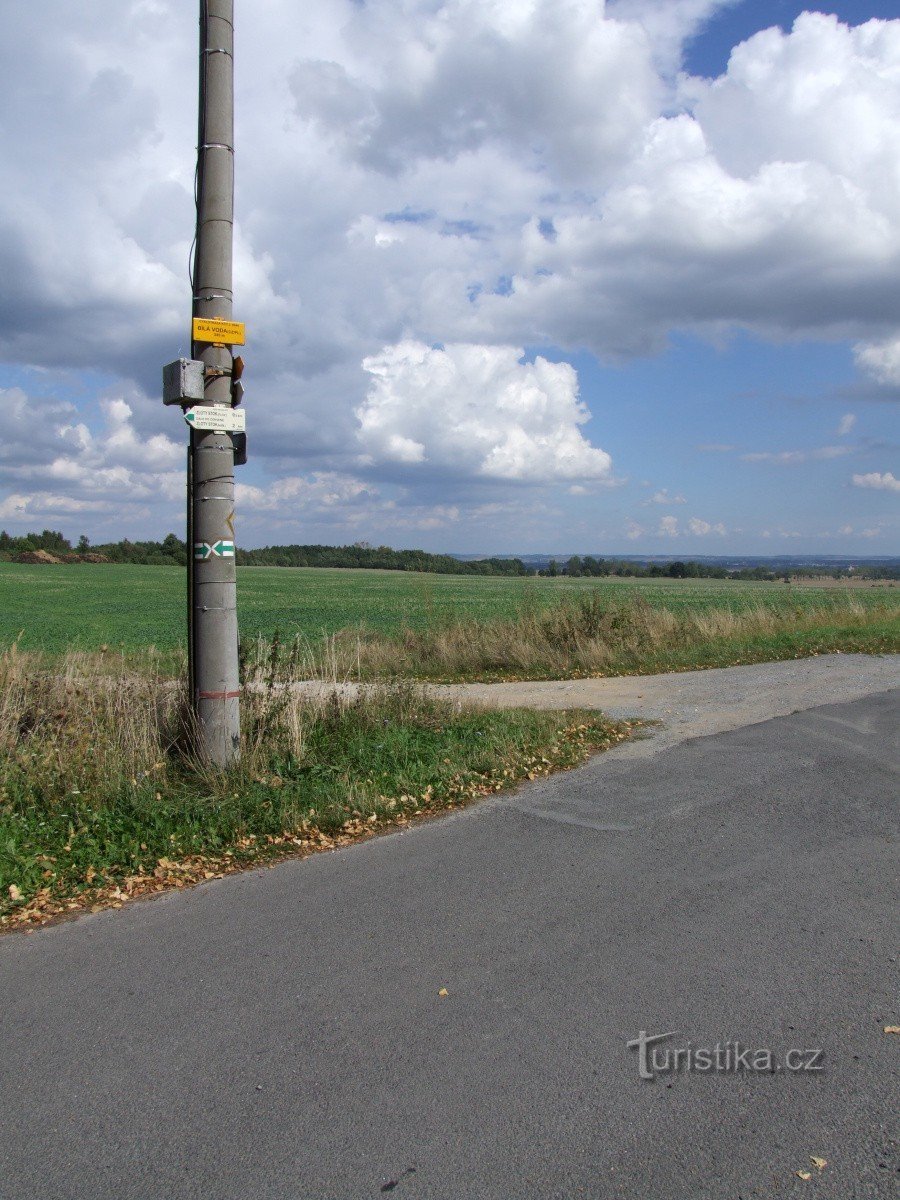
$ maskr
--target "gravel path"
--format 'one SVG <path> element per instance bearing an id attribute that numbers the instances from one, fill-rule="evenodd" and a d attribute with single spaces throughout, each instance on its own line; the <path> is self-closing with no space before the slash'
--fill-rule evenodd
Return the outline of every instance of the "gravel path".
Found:
<path id="1" fill-rule="evenodd" d="M 564 680 L 427 685 L 432 694 L 465 703 L 501 707 L 525 707 L 539 709 L 587 708 L 601 710 L 611 717 L 635 717 L 661 722 L 648 749 L 646 739 L 625 743 L 631 755 L 654 753 L 688 739 L 724 732 L 824 705 L 850 701 L 900 688 L 900 655 L 837 654 L 794 660 L 654 675 Z M 314 696 L 336 691 L 345 696 L 354 696 L 362 685 L 352 683 L 334 684 L 306 681 L 292 685 L 295 690 Z"/>
<path id="2" fill-rule="evenodd" d="M 577 707 L 600 709 L 612 717 L 639 717 L 663 722 L 663 729 L 654 735 L 652 749 L 641 749 L 641 743 L 632 743 L 632 753 L 653 753 L 687 739 L 736 729 L 818 706 L 849 701 L 900 687 L 900 655 L 869 656 L 836 654 L 803 659 L 649 676 L 437 686 L 435 692 L 455 699 L 500 707 L 527 707 L 547 709 Z"/>

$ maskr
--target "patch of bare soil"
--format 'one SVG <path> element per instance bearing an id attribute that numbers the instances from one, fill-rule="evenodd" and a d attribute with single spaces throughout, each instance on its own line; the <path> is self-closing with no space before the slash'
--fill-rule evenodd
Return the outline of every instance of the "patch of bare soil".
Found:
<path id="1" fill-rule="evenodd" d="M 60 564 L 62 560 L 58 557 L 42 549 L 32 551 L 24 551 L 16 555 L 13 561 L 24 564 L 37 565 L 56 565 Z"/>

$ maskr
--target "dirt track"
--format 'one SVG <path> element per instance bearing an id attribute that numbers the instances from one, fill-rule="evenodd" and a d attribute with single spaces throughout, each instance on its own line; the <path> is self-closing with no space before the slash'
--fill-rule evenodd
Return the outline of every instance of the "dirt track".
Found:
<path id="1" fill-rule="evenodd" d="M 600 709 L 612 716 L 635 716 L 661 721 L 665 728 L 653 737 L 654 750 L 691 738 L 735 729 L 817 706 L 853 700 L 900 686 L 900 655 L 873 656 L 837 654 L 798 660 L 649 676 L 438 686 L 433 690 L 456 699 L 504 707 L 562 708 L 579 707 Z"/>
<path id="2" fill-rule="evenodd" d="M 837 654 L 795 660 L 656 675 L 567 680 L 426 685 L 433 694 L 459 701 L 497 707 L 524 707 L 542 709 L 583 708 L 600 710 L 614 717 L 638 717 L 663 723 L 652 739 L 655 752 L 690 738 L 724 732 L 823 705 L 846 702 L 900 687 L 900 655 Z M 310 695 L 337 692 L 347 696 L 355 695 L 360 685 L 353 683 L 334 684 L 306 681 L 292 685 L 296 690 Z"/>

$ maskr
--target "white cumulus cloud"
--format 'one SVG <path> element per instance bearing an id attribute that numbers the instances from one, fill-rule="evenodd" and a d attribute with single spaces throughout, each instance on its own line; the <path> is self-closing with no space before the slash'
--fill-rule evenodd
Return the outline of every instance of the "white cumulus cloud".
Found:
<path id="1" fill-rule="evenodd" d="M 855 359 L 860 368 L 880 384 L 895 385 L 900 384 L 900 335 L 875 342 L 857 344 L 854 349 Z"/>
<path id="2" fill-rule="evenodd" d="M 713 334 L 738 324 L 762 335 L 847 336 L 884 327 L 892 308 L 887 298 L 900 265 L 900 178 L 883 165 L 900 157 L 900 94 L 895 67 L 900 49 L 900 22 L 873 21 L 853 29 L 819 13 L 799 16 L 792 31 L 765 30 L 734 50 L 726 74 L 717 80 L 686 80 L 679 95 L 683 112 L 661 115 L 645 127 L 642 149 L 618 173 L 594 205 L 555 215 L 553 242 L 541 238 L 533 226 L 509 295 L 485 297 L 481 307 L 501 330 L 513 330 L 515 321 L 541 323 L 546 335 L 586 343 L 599 353 L 635 354 L 657 347 L 670 329 L 680 327 Z"/>
<path id="3" fill-rule="evenodd" d="M 723 536 L 728 532 L 722 522 L 712 523 L 699 518 L 694 517 L 689 519 L 688 523 L 688 527 L 691 533 L 697 536 L 703 537 L 713 533 Z"/>
<path id="4" fill-rule="evenodd" d="M 671 515 L 662 517 L 656 535 L 673 538 L 679 537 L 678 518 Z"/>
<path id="5" fill-rule="evenodd" d="M 311 477 L 291 476 L 283 477 L 266 488 L 238 482 L 235 488 L 236 503 L 251 512 L 293 511 L 302 513 L 312 508 L 321 513 L 336 509 L 344 516 L 348 507 L 359 506 L 366 510 L 379 499 L 379 491 L 352 477 L 327 472 L 315 472 Z"/>
<path id="6" fill-rule="evenodd" d="M 523 362 L 523 351 L 518 347 L 460 344 L 432 347 L 418 341 L 404 341 L 364 359 L 363 365 L 372 380 L 365 402 L 357 408 L 358 440 L 367 462 L 400 464 L 491 479 L 534 483 L 607 479 L 611 469 L 610 455 L 589 443 L 579 428 L 590 418 L 579 398 L 577 373 L 568 363 L 552 363 L 538 355 L 533 363 Z"/>
<path id="7" fill-rule="evenodd" d="M 666 488 L 657 491 L 653 495 L 646 503 L 652 503 L 665 506 L 678 505 L 686 503 L 686 498 L 680 494 L 671 495 Z"/>
<path id="8" fill-rule="evenodd" d="M 141 435 L 135 427 L 133 407 L 121 397 L 100 401 L 101 427 L 95 431 L 78 419 L 72 402 L 29 396 L 21 389 L 0 390 L 5 417 L 5 434 L 0 454 L 0 485 L 11 490 L 0 506 L 0 517 L 13 521 L 62 519 L 83 512 L 115 522 L 133 516 L 147 516 L 153 503 L 161 501 L 168 521 L 168 502 L 184 499 L 184 448 L 164 435 Z"/>
<path id="9" fill-rule="evenodd" d="M 890 472 L 873 472 L 864 474 L 853 474 L 852 479 L 853 485 L 859 488 L 881 490 L 893 492 L 900 492 L 900 481 Z"/>

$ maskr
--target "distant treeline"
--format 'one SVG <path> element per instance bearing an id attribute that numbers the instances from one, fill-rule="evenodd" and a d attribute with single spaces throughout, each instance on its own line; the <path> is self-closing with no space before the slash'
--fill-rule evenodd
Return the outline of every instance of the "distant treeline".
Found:
<path id="1" fill-rule="evenodd" d="M 395 550 L 387 546 L 374 547 L 363 541 L 352 545 L 337 547 L 322 545 L 297 545 L 275 546 L 249 550 L 237 549 L 237 565 L 304 567 L 364 568 L 424 572 L 443 574 L 524 576 L 531 573 L 520 559 L 491 558 L 463 562 L 449 555 L 435 554 L 419 550 Z"/>
<path id="2" fill-rule="evenodd" d="M 612 576 L 646 578 L 662 577 L 675 578 L 712 578 L 772 581 L 796 573 L 782 571 L 776 572 L 761 566 L 731 570 L 722 565 L 678 560 L 666 563 L 650 563 L 645 565 L 629 560 L 573 556 L 561 564 L 552 559 L 547 567 L 538 571 L 539 575 L 549 577 L 563 575 L 571 577 L 599 577 Z"/>
<path id="3" fill-rule="evenodd" d="M 114 543 L 93 544 L 83 534 L 74 546 L 60 531 L 46 530 L 40 533 L 31 532 L 21 537 L 12 537 L 5 531 L 0 531 L 0 561 L 8 561 L 28 552 L 42 551 L 55 557 L 70 561 L 87 557 L 86 561 L 103 561 L 149 565 L 185 565 L 187 561 L 186 543 L 171 533 L 161 542 L 150 541 L 132 542 L 127 539 Z"/>
<path id="4" fill-rule="evenodd" d="M 419 550 L 395 550 L 387 546 L 373 547 L 363 542 L 348 546 L 302 545 L 275 546 L 249 550 L 236 549 L 236 563 L 243 566 L 364 568 L 438 573 L 443 574 L 523 576 L 531 573 L 519 559 L 491 558 L 463 563 L 449 555 L 433 554 Z M 75 546 L 58 531 L 45 530 L 41 533 L 29 533 L 23 537 L 14 537 L 0 531 L 0 560 L 10 560 L 23 553 L 42 550 L 58 558 L 74 558 L 89 555 L 95 560 L 101 558 L 110 562 L 143 565 L 185 565 L 187 561 L 187 544 L 172 533 L 161 542 L 124 540 L 114 543 L 91 544 L 87 537 L 82 536 Z"/>
<path id="5" fill-rule="evenodd" d="M 740 568 L 731 568 L 715 563 L 676 560 L 665 563 L 654 562 L 645 564 L 629 560 L 574 556 L 561 563 L 551 559 L 547 568 L 540 569 L 537 574 L 547 577 L 561 576 L 584 577 L 622 576 L 642 578 L 664 577 L 675 578 L 707 578 L 770 581 L 804 578 L 847 578 L 892 579 L 900 578 L 900 568 L 888 565 L 866 565 L 849 568 L 822 566 L 780 566 L 776 569 L 762 565 Z"/>
<path id="6" fill-rule="evenodd" d="M 416 550 L 395 550 L 387 546 L 374 547 L 362 541 L 349 546 L 287 545 L 235 551 L 238 566 L 363 568 L 461 575 L 497 576 L 592 577 L 619 576 L 635 577 L 706 578 L 771 581 L 794 578 L 841 578 L 900 579 L 900 567 L 870 564 L 852 568 L 820 566 L 780 566 L 775 570 L 761 565 L 739 569 L 690 560 L 643 564 L 630 560 L 575 555 L 562 562 L 550 560 L 548 567 L 535 571 L 520 559 L 495 557 L 466 561 L 451 556 Z M 171 532 L 160 542 L 123 540 L 113 543 L 92 544 L 84 534 L 74 545 L 58 531 L 48 530 L 15 538 L 0 530 L 0 561 L 9 561 L 24 553 L 41 551 L 67 561 L 103 561 L 141 565 L 186 565 L 187 544 Z"/>

